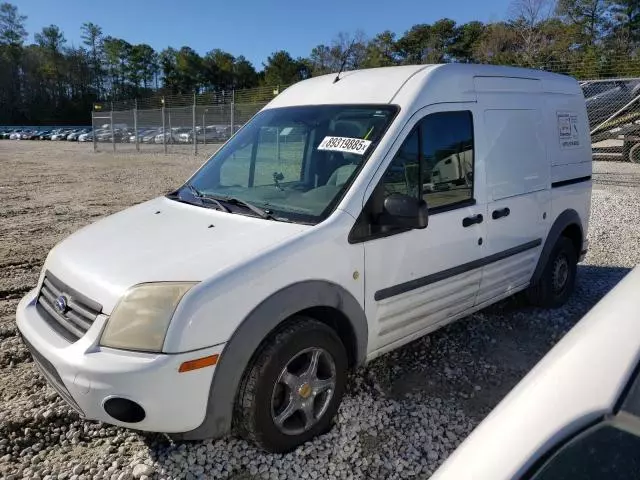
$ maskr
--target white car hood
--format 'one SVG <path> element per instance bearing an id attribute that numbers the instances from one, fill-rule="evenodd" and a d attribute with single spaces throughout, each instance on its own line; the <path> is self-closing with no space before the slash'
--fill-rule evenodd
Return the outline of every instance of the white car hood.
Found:
<path id="1" fill-rule="evenodd" d="M 58 244 L 48 256 L 45 268 L 67 285 L 101 304 L 108 315 L 127 288 L 140 283 L 162 281 L 202 281 L 290 237 L 306 230 L 310 226 L 265 220 L 238 214 L 232 214 L 181 203 L 161 197 L 130 208 L 101 220 L 80 230 Z"/>

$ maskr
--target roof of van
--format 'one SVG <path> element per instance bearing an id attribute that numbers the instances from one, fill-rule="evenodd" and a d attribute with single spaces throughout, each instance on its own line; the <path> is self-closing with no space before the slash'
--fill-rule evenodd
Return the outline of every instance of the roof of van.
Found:
<path id="1" fill-rule="evenodd" d="M 438 87 L 442 94 L 454 94 L 464 89 L 468 92 L 478 91 L 481 87 L 475 80 L 479 77 L 498 77 L 525 80 L 530 80 L 530 85 L 536 85 L 531 91 L 572 94 L 582 94 L 577 81 L 571 77 L 538 70 L 502 66 L 466 64 L 438 64 L 434 65 L 413 65 L 375 68 L 342 72 L 336 82 L 336 73 L 311 78 L 292 85 L 277 96 L 268 106 L 270 108 L 310 104 L 383 104 L 398 102 L 398 95 L 402 90 L 402 98 L 413 97 L 428 83 L 430 87 Z M 500 91 L 501 85 L 511 91 L 508 86 L 502 82 L 494 83 L 493 92 Z"/>

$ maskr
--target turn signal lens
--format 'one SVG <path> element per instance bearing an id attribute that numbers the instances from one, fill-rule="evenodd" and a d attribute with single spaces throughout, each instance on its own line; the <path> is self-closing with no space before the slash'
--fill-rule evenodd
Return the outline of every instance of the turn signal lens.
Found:
<path id="1" fill-rule="evenodd" d="M 214 354 L 216 355 L 212 355 L 198 359 L 193 360 L 184 362 L 180 365 L 179 369 L 179 373 L 182 373 L 210 366 L 216 365 L 218 360 L 219 354 Z"/>

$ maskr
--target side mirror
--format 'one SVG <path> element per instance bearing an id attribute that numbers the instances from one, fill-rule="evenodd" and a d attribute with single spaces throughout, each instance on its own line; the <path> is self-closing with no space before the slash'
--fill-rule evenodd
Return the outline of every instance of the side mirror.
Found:
<path id="1" fill-rule="evenodd" d="M 407 227 L 418 229 L 426 228 L 428 224 L 428 209 L 426 201 L 417 199 L 414 197 L 399 193 L 393 193 L 385 198 L 384 203 L 384 209 L 394 220 L 397 225 Z"/>

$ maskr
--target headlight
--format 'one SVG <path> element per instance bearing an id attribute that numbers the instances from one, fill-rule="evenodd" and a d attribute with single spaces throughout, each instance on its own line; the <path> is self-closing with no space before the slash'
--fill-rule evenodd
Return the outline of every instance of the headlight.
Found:
<path id="1" fill-rule="evenodd" d="M 196 284 L 194 283 L 150 283 L 131 287 L 120 300 L 113 311 L 102 334 L 100 342 L 102 346 L 131 350 L 157 352 L 161 352 L 166 333 L 173 314 L 178 304 L 186 292 Z"/>

